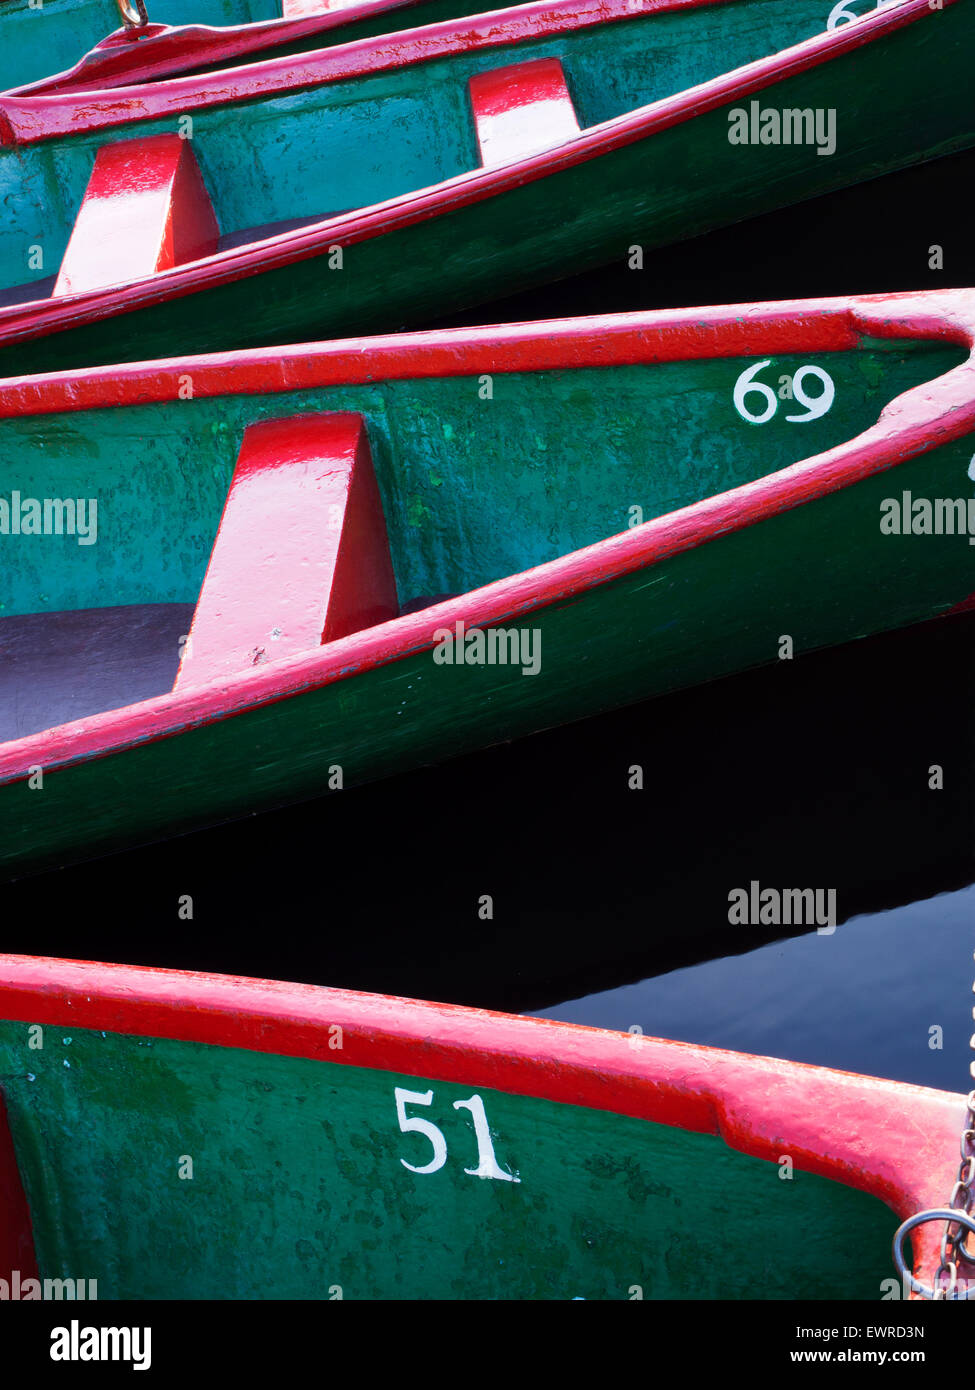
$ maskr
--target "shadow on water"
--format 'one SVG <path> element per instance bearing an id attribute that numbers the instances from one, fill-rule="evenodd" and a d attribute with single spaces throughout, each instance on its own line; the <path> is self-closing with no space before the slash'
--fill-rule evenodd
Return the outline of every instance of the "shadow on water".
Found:
<path id="1" fill-rule="evenodd" d="M 975 183 L 975 151 L 967 151 L 908 169 L 648 253 L 642 269 L 631 269 L 625 261 L 500 300 L 496 303 L 438 319 L 436 328 L 663 308 L 975 286 L 975 238 L 971 233 L 970 200 L 958 194 Z"/>
<path id="2" fill-rule="evenodd" d="M 975 688 L 975 616 L 963 616 L 796 659 L 380 783 L 5 886 L 6 949 L 299 980 L 518 1011 L 540 1009 L 715 956 L 749 950 L 789 931 L 730 925 L 728 892 L 757 880 L 764 886 L 835 888 L 838 919 L 876 912 L 966 884 L 974 877 L 971 710 Z M 178 900 L 193 897 L 193 921 L 178 920 Z M 630 766 L 643 767 L 644 790 L 628 788 Z M 944 789 L 929 789 L 929 767 L 944 769 Z M 493 920 L 478 917 L 482 894 L 493 899 Z"/>

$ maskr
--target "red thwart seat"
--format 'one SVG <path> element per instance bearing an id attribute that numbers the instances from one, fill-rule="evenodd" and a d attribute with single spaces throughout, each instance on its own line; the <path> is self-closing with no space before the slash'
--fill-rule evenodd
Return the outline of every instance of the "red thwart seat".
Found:
<path id="1" fill-rule="evenodd" d="M 559 59 L 547 58 L 518 64 L 475 75 L 470 80 L 469 87 L 482 165 L 494 167 L 518 160 L 550 148 L 579 133 L 580 129 Z"/>
<path id="2" fill-rule="evenodd" d="M 398 616 L 396 588 L 381 502 L 362 416 L 352 414 L 320 414 L 254 423 L 246 430 L 174 689 L 230 677 L 270 660 L 279 660 Z"/>
<path id="3" fill-rule="evenodd" d="M 99 289 L 146 276 L 216 252 L 220 229 L 190 142 L 173 133 L 161 135 L 107 145 L 100 148 L 64 257 L 53 293 L 57 296 Z"/>
<path id="4" fill-rule="evenodd" d="M 282 18 L 287 19 L 295 19 L 324 14 L 331 11 L 348 7 L 355 0 L 282 0 Z"/>

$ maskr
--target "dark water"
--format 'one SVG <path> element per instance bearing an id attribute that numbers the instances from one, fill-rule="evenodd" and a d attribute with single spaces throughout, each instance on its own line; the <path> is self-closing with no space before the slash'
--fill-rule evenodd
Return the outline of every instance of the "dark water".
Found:
<path id="1" fill-rule="evenodd" d="M 975 617 L 968 615 L 806 656 L 370 786 L 4 886 L 5 949 L 297 980 L 558 1017 L 795 1058 L 962 1089 L 965 1077 L 975 923 L 975 790 L 971 776 Z M 728 893 L 754 879 L 766 886 L 833 889 L 840 926 L 831 936 L 731 925 Z M 644 790 L 629 790 L 626 771 L 636 762 L 646 769 Z M 937 1023 L 945 1032 L 942 1052 L 929 1051 L 927 1029 Z M 193 921 L 178 920 L 182 894 L 193 896 Z M 480 920 L 477 904 L 485 893 L 493 899 L 493 919 Z M 943 789 L 928 787 L 932 765 L 943 768 Z"/>
<path id="2" fill-rule="evenodd" d="M 968 151 L 909 169 L 664 248 L 645 256 L 643 270 L 633 271 L 623 262 L 438 320 L 438 327 L 673 307 L 975 286 L 975 239 L 971 234 L 971 192 L 975 178 L 975 151 Z M 941 247 L 941 269 L 931 268 L 931 248 Z"/>
<path id="3" fill-rule="evenodd" d="M 3 950 L 298 980 L 524 1012 L 788 1057 L 960 1090 L 966 1088 L 975 920 L 975 617 L 960 617 L 776 665 L 367 787 L 0 888 Z M 661 252 L 639 276 L 619 266 L 499 303 L 453 321 L 483 322 L 687 304 L 975 284 L 975 239 L 962 189 L 975 186 L 975 154 L 944 161 Z M 754 879 L 764 886 L 832 889 L 840 924 L 832 936 L 731 926 L 727 895 Z M 636 762 L 645 768 L 645 789 L 630 791 L 626 770 Z M 931 243 L 944 246 L 944 272 L 927 268 Z M 194 920 L 180 921 L 177 904 L 184 893 L 193 896 Z M 493 919 L 480 920 L 477 903 L 485 893 L 493 899 Z M 943 767 L 944 789 L 929 788 L 929 767 Z M 943 1028 L 943 1049 L 929 1048 L 929 1029 Z"/>

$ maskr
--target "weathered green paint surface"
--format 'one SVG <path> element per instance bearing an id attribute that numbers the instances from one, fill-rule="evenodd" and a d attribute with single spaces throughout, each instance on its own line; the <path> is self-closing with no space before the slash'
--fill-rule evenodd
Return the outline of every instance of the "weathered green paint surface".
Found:
<path id="1" fill-rule="evenodd" d="M 29 1197 L 42 1276 L 98 1279 L 98 1298 L 330 1298 L 416 1298 L 629 1299 L 639 1285 L 645 1298 L 877 1298 L 889 1268 L 889 1242 L 897 1219 L 878 1200 L 802 1171 L 782 1182 L 777 1164 L 739 1154 L 718 1139 L 589 1109 L 362 1068 L 187 1043 L 45 1027 L 43 1049 L 28 1050 L 26 1024 L 0 1023 L 0 1070 L 16 1148 Z M 398 1129 L 395 1088 L 434 1093 L 431 1106 L 408 1105 L 406 1112 L 437 1124 L 446 1139 L 447 1162 L 433 1174 L 413 1174 L 400 1161 L 424 1167 L 434 1153 L 428 1138 Z M 498 1166 L 521 1181 L 477 1178 L 478 1148 L 470 1113 L 452 1107 L 474 1094 L 482 1096 Z M 183 1156 L 192 1158 L 192 1180 L 178 1177 Z"/>
<path id="2" fill-rule="evenodd" d="M 325 792 L 331 765 L 341 764 L 346 786 L 777 659 L 781 634 L 791 635 L 797 653 L 934 617 L 975 591 L 975 550 L 964 536 L 893 536 L 880 533 L 881 501 L 908 489 L 918 497 L 967 497 L 971 436 L 902 462 L 893 470 L 560 603 L 506 622 L 540 632 L 541 671 L 525 677 L 518 666 L 437 666 L 430 650 L 220 722 L 75 767 L 46 772 L 42 791 L 21 782 L 0 787 L 0 865 L 7 875 Z M 474 380 L 450 382 L 443 416 L 419 408 L 418 382 L 319 393 L 317 407 L 363 409 L 368 419 L 403 602 L 421 593 L 469 587 L 625 527 L 630 504 L 645 505 L 645 516 L 832 446 L 877 418 L 882 401 L 958 362 L 960 349 L 913 350 L 899 343 L 887 352 L 812 355 L 835 376 L 843 429 L 829 415 L 805 425 L 749 425 L 737 418 L 730 397 L 744 359 L 670 368 L 547 374 L 535 381 L 535 407 L 527 408 L 524 383 L 509 397 L 498 375 L 493 402 L 479 402 Z M 57 566 L 52 538 L 20 537 L 52 549 L 31 583 L 60 575 L 68 603 L 195 598 L 243 426 L 250 419 L 309 407 L 308 396 L 226 402 L 227 432 L 203 428 L 212 404 L 182 401 L 168 414 L 148 406 L 141 426 L 130 411 L 95 412 L 90 420 L 49 417 L 39 422 L 47 466 L 25 445 L 38 421 L 7 421 L 0 428 L 0 452 L 14 464 L 8 478 L 83 482 L 104 472 L 112 490 L 104 501 L 104 560 L 69 541 Z M 21 561 L 3 570 L 5 591 L 21 612 L 29 605 Z M 668 373 L 668 390 L 648 394 L 642 382 L 657 372 Z M 570 429 L 566 404 L 575 392 L 579 413 Z M 129 530 L 136 498 L 152 500 Z M 773 362 L 773 380 L 800 358 Z M 521 486 L 515 507 L 509 493 L 515 476 Z M 186 429 L 201 445 L 185 451 Z"/>
<path id="3" fill-rule="evenodd" d="M 397 327 L 486 297 L 625 256 L 634 243 L 648 248 L 975 143 L 975 112 L 967 94 L 967 56 L 975 36 L 975 11 L 956 4 L 929 23 L 917 24 L 766 90 L 766 106 L 836 109 L 837 149 L 826 158 L 814 146 L 739 146 L 729 144 L 729 106 L 672 127 L 648 139 L 445 215 L 346 247 L 340 270 L 323 256 L 183 298 L 0 351 L 0 370 L 10 372 L 138 359 L 178 352 L 226 348 Z M 689 11 L 650 16 L 480 53 L 462 53 L 377 76 L 194 113 L 194 146 L 224 234 L 287 219 L 337 213 L 418 189 L 477 167 L 476 141 L 466 86 L 473 73 L 542 56 L 560 57 L 583 127 L 670 93 L 822 30 L 827 7 L 816 1 L 743 0 L 694 18 Z M 59 266 L 98 148 L 112 131 L 0 152 L 0 193 L 9 211 L 0 235 L 0 286 L 27 282 L 30 247 L 41 245 L 45 259 L 33 278 L 48 276 Z M 178 128 L 175 118 L 126 126 L 125 138 Z"/>

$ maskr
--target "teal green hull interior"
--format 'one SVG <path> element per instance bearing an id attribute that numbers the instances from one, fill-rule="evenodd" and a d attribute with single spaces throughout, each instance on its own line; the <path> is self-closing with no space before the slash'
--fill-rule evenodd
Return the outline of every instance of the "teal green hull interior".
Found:
<path id="1" fill-rule="evenodd" d="M 715 1138 L 591 1109 L 343 1065 L 173 1041 L 45 1027 L 43 1049 L 27 1050 L 27 1025 L 0 1023 L 0 1068 L 18 1161 L 28 1196 L 42 1277 L 96 1279 L 98 1299 L 191 1298 L 735 1299 L 880 1298 L 896 1218 L 878 1199 L 798 1170 L 785 1182 L 778 1164 L 737 1153 Z M 440 1127 L 448 1158 L 439 1171 L 423 1175 L 405 1169 L 428 1164 L 432 1150 L 426 1137 L 399 1131 L 394 1090 L 433 1091 L 433 1104 L 407 1108 Z M 452 1106 L 474 1094 L 482 1096 L 498 1167 L 521 1181 L 479 1178 L 464 1171 L 478 1165 L 471 1113 Z"/>
<path id="2" fill-rule="evenodd" d="M 224 236 L 292 219 L 321 217 L 397 197 L 480 167 L 467 83 L 473 75 L 511 63 L 552 56 L 561 59 L 581 127 L 588 127 L 678 92 L 823 31 L 828 10 L 825 0 L 742 0 L 696 12 L 689 10 L 644 16 L 482 52 L 464 52 L 374 76 L 193 112 L 193 145 Z M 124 130 L 82 135 L 18 149 L 0 147 L 0 194 L 9 210 L 0 234 L 0 289 L 43 279 L 59 267 L 99 146 L 114 139 L 131 139 L 176 128 L 171 119 L 127 123 Z"/>
<path id="3" fill-rule="evenodd" d="M 0 496 L 97 499 L 97 542 L 84 546 L 71 534 L 3 538 L 10 561 L 0 567 L 0 615 L 99 608 L 107 604 L 196 603 L 245 430 L 257 420 L 317 412 L 357 411 L 365 418 L 382 499 L 400 602 L 404 606 L 432 596 L 466 592 L 625 531 L 632 520 L 651 519 L 771 473 L 845 442 L 871 426 L 892 398 L 951 369 L 966 357 L 960 347 L 893 341 L 855 351 L 777 355 L 758 378 L 775 386 L 810 362 L 829 372 L 837 391 L 832 409 L 817 420 L 791 424 L 785 417 L 803 408 L 783 400 L 774 419 L 760 427 L 741 419 L 732 403 L 735 381 L 754 359 L 740 358 L 496 375 L 487 386 L 477 377 L 412 379 L 263 396 L 233 396 L 0 421 Z"/>
<path id="4" fill-rule="evenodd" d="M 109 34 L 120 29 L 123 23 L 115 0 L 47 0 L 32 9 L 28 0 L 0 0 L 0 91 L 31 83 L 74 66 L 87 52 Z M 175 25 L 235 25 L 281 17 L 280 0 L 147 0 L 151 23 Z"/>

